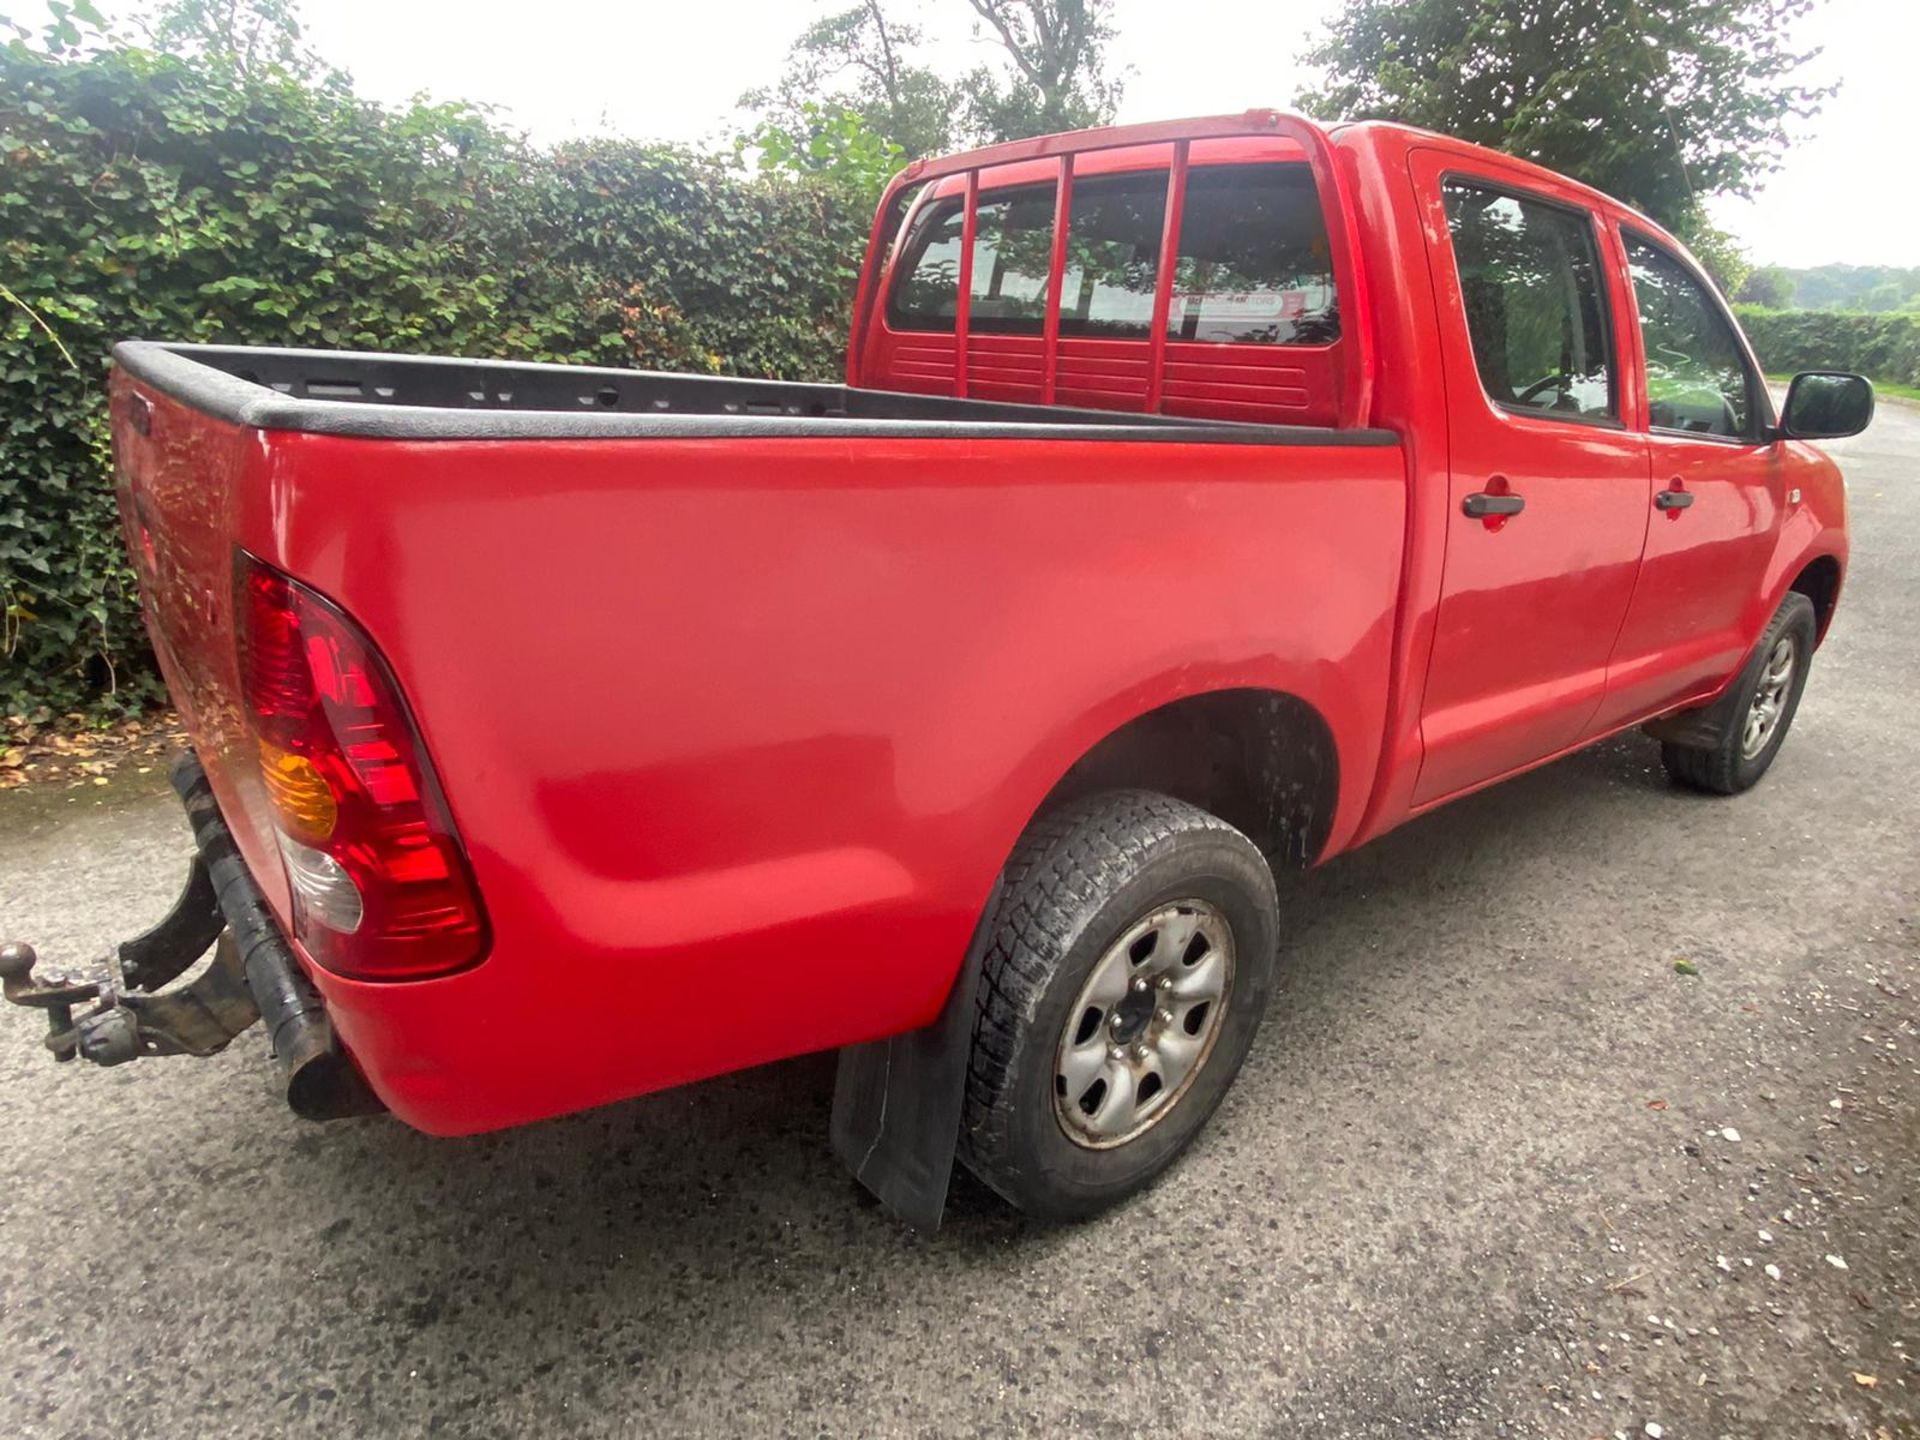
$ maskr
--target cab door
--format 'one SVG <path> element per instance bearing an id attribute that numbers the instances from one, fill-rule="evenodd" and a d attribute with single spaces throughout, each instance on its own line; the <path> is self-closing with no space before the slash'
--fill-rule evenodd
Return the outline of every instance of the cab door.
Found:
<path id="1" fill-rule="evenodd" d="M 1635 384 L 1644 392 L 1654 511 L 1639 583 L 1615 650 L 1601 725 L 1620 725 L 1716 689 L 1737 671 L 1768 620 L 1764 580 L 1787 501 L 1781 449 L 1767 438 L 1773 416 L 1762 382 L 1732 321 L 1709 284 L 1662 242 L 1623 225 L 1619 233 L 1631 281 L 1639 340 Z"/>
<path id="2" fill-rule="evenodd" d="M 1589 736 L 1605 690 L 1609 659 L 1632 596 L 1648 526 L 1650 494 L 1646 438 L 1625 423 L 1618 339 L 1624 327 L 1606 274 L 1601 223 L 1575 192 L 1557 193 L 1533 171 L 1506 172 L 1495 160 L 1432 148 L 1409 157 L 1433 274 L 1449 417 L 1450 504 L 1436 629 L 1422 709 L 1423 762 L 1413 803 L 1425 805 L 1538 761 Z"/>

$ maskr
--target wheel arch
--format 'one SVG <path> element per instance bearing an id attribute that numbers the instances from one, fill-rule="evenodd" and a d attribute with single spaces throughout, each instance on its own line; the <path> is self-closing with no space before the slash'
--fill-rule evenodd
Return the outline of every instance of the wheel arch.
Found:
<path id="1" fill-rule="evenodd" d="M 1819 554 L 1806 561 L 1787 587 L 1788 591 L 1804 594 L 1814 606 L 1816 617 L 1816 644 L 1823 642 L 1836 607 L 1843 576 L 1842 566 L 1838 557 L 1832 554 Z"/>
<path id="2" fill-rule="evenodd" d="M 1274 865 L 1308 866 L 1318 858 L 1332 832 L 1340 775 L 1333 730 L 1318 708 L 1292 692 L 1238 685 L 1190 694 L 1135 713 L 1111 728 L 1067 766 L 1022 823 L 1085 794 L 1120 788 L 1156 790 L 1207 810 L 1249 836 Z M 836 1153 L 892 1213 L 921 1229 L 938 1226 L 959 1133 L 964 1090 L 977 1016 L 976 995 L 991 923 L 1005 882 L 997 873 L 939 1010 L 919 1029 L 842 1050 L 834 1100 L 833 1136 Z"/>
<path id="3" fill-rule="evenodd" d="M 1277 867 L 1307 868 L 1319 858 L 1331 833 L 1339 792 L 1339 758 L 1332 728 L 1312 703 L 1286 691 L 1243 686 L 1206 691 L 1172 700 L 1133 716 L 1099 739 L 1068 767 L 1037 807 L 1036 815 L 1101 789 L 1137 788 L 1165 793 L 1212 813 L 1249 836 Z"/>

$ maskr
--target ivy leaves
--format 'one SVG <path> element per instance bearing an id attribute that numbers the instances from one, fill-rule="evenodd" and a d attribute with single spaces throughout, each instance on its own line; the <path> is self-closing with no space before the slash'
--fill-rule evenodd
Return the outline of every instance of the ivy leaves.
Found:
<path id="1" fill-rule="evenodd" d="M 219 48 L 191 58 L 107 42 L 81 51 L 77 22 L 97 23 L 83 0 L 49 5 L 54 24 L 38 44 L 0 47 L 0 529 L 0 714 L 136 705 L 157 694 L 119 534 L 108 469 L 104 382 L 111 344 L 123 338 L 396 350 L 806 378 L 835 373 L 869 213 L 834 185 L 743 173 L 720 159 L 677 148 L 599 139 L 542 151 L 472 106 L 421 104 L 390 111 L 357 98 L 339 75 L 271 63 L 245 64 Z"/>

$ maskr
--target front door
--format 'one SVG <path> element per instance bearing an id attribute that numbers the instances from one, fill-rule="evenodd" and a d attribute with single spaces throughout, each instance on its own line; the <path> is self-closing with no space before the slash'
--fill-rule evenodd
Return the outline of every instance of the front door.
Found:
<path id="1" fill-rule="evenodd" d="M 1600 223 L 1575 192 L 1556 194 L 1534 175 L 1434 149 L 1415 151 L 1411 163 L 1426 222 L 1449 410 L 1450 502 L 1442 589 L 1422 712 L 1424 758 L 1413 801 L 1425 805 L 1537 761 L 1588 737 L 1605 690 L 1608 662 L 1633 592 L 1651 511 L 1646 437 L 1623 425 L 1618 337 L 1623 330 L 1604 275 Z"/>
<path id="2" fill-rule="evenodd" d="M 1623 724 L 1712 689 L 1735 673 L 1768 620 L 1764 581 L 1787 497 L 1780 449 L 1766 439 L 1771 416 L 1760 381 L 1730 320 L 1708 286 L 1685 262 L 1653 238 L 1624 227 L 1620 234 L 1634 288 L 1655 507 L 1640 579 L 1615 651 L 1600 725 Z"/>

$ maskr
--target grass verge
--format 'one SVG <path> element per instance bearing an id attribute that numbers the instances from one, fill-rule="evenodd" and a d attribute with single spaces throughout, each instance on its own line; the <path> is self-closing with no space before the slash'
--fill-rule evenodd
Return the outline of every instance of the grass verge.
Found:
<path id="1" fill-rule="evenodd" d="M 1890 381 L 1872 380 L 1876 396 L 1880 398 L 1893 397 L 1911 401 L 1920 401 L 1920 387 Z M 1769 382 L 1783 386 L 1790 382 L 1792 375 L 1769 373 L 1766 378 Z"/>

